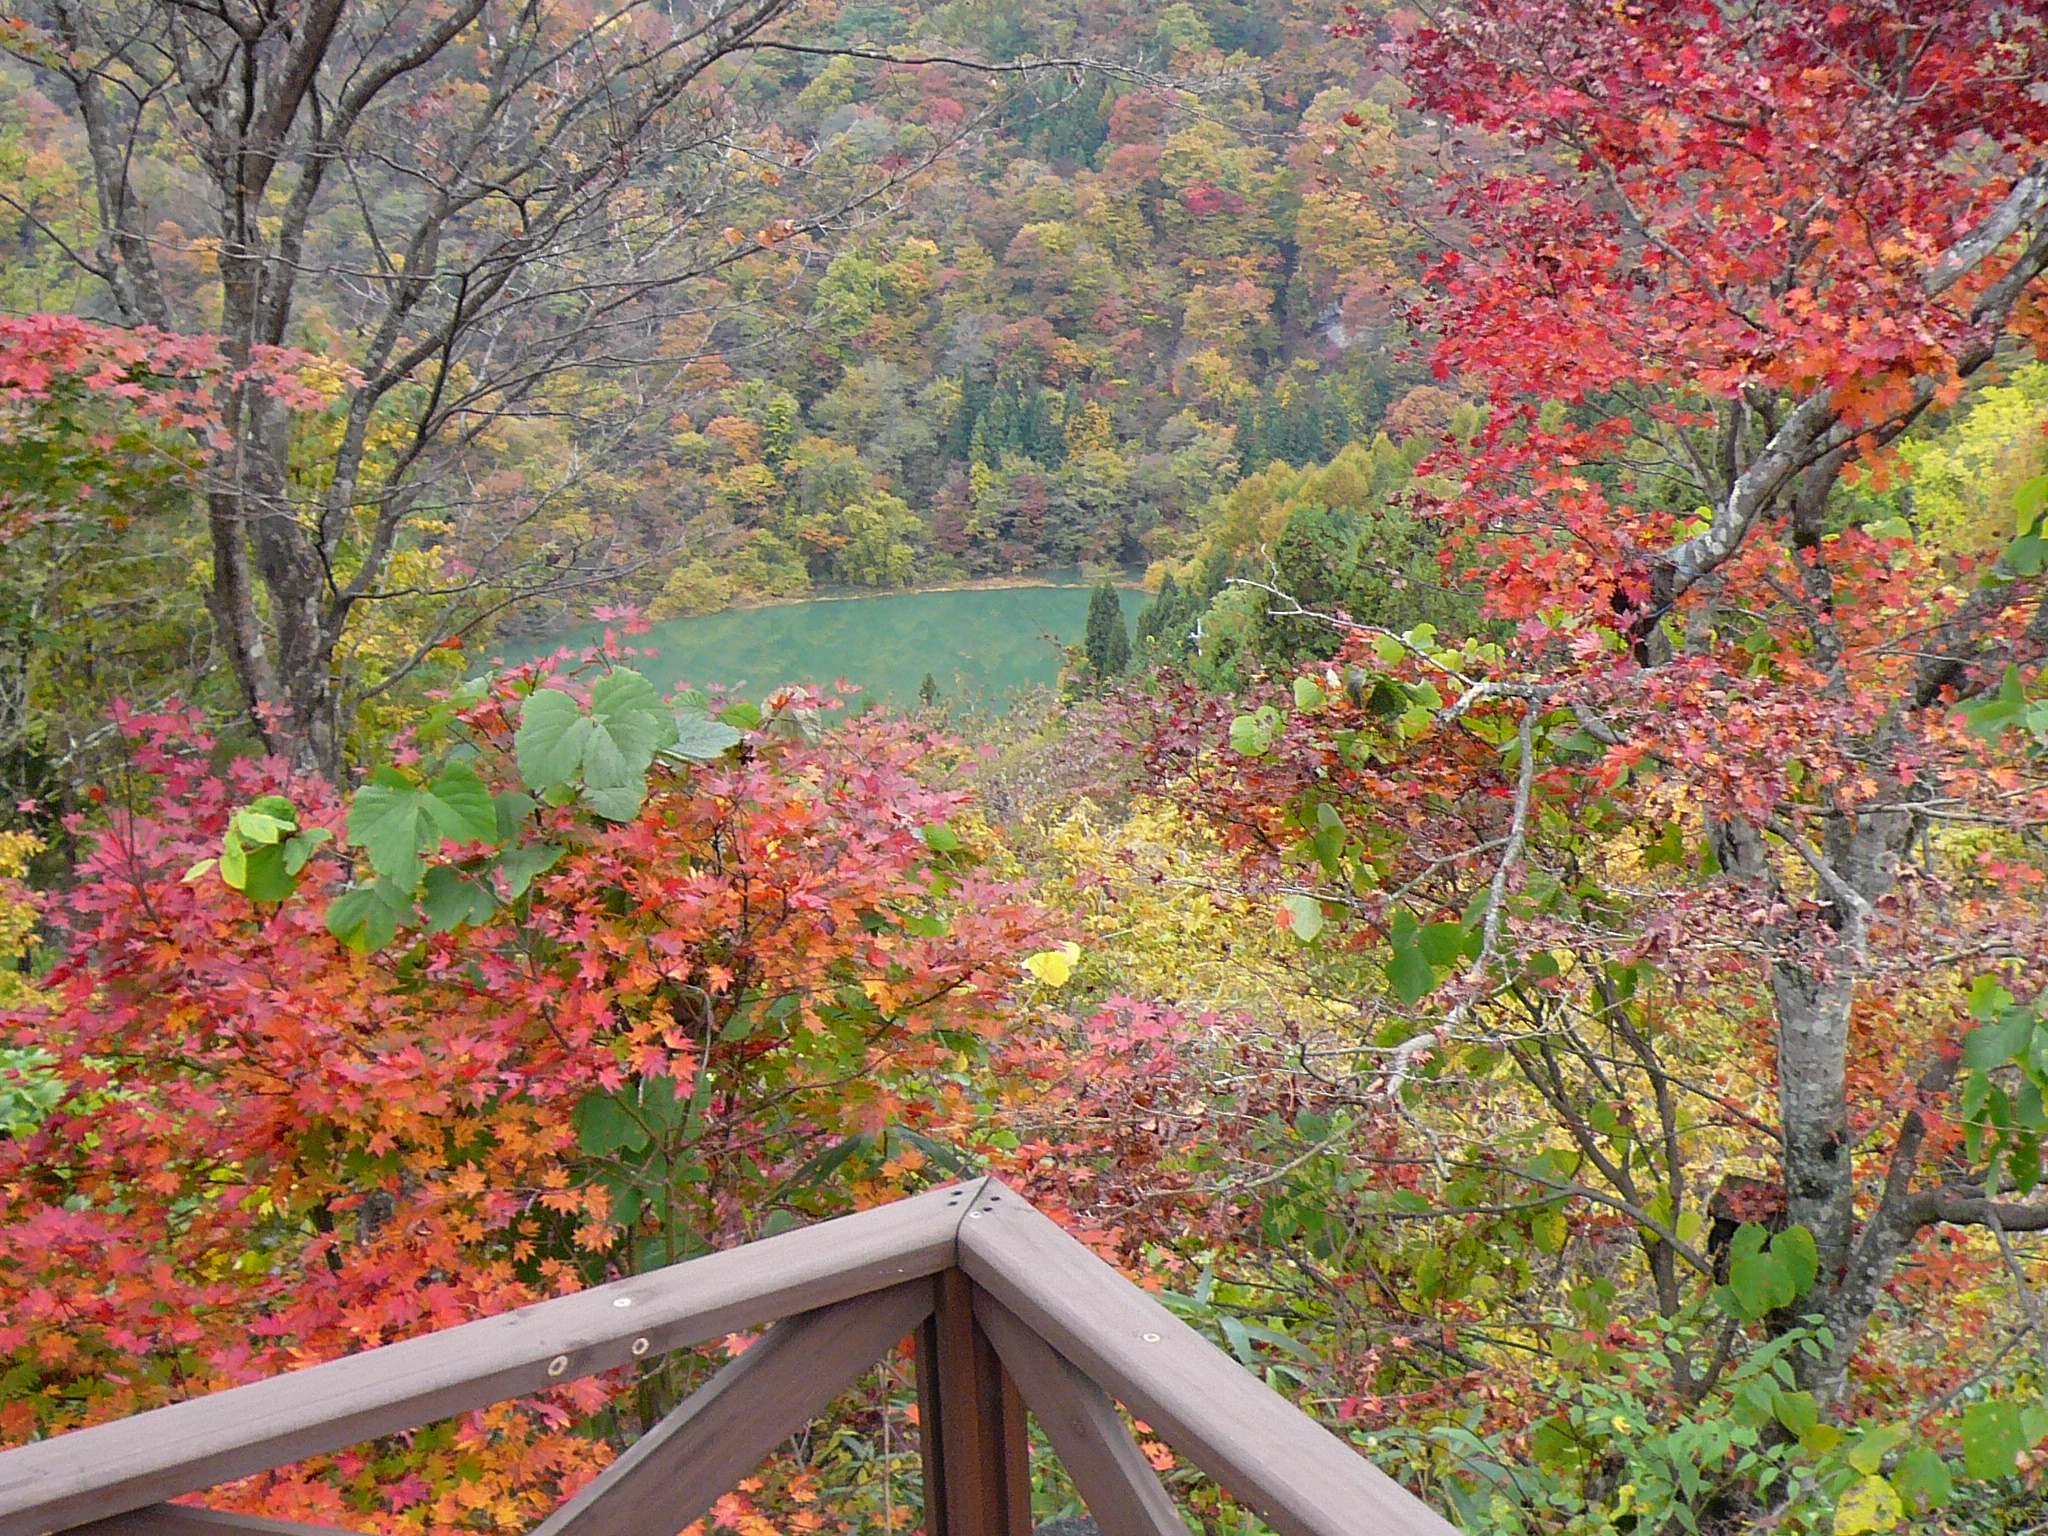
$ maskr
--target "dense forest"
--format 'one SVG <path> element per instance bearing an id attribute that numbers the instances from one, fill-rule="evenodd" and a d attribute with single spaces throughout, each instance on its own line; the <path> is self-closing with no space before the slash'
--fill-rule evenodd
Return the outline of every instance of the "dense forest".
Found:
<path id="1" fill-rule="evenodd" d="M 0 19 L 0 1130 L 0 1447 L 26 1444 L 994 1172 L 1464 1531 L 1539 1536 L 2040 1532 L 2048 1515 L 2048 602 L 2048 10 L 2030 0 L 1459 0 L 1441 5 L 971 0 L 11 0 Z M 215 1508 L 388 1535 L 533 1526 L 749 1344 L 739 1334 L 210 1490 Z M 648 680 L 650 623 L 802 597 L 1079 574 L 1097 591 L 1051 692 L 872 709 L 832 676 L 664 692 Z M 927 1531 L 913 1365 L 895 1356 L 689 1529 L 690 1536 Z M 1261 1520 L 1140 1423 L 1133 1430 L 1191 1532 L 1257 1536 Z M 1033 1443 L 1034 1517 L 1083 1512 L 1060 1459 Z M 581 622 L 604 636 L 512 667 L 491 658 Z"/>

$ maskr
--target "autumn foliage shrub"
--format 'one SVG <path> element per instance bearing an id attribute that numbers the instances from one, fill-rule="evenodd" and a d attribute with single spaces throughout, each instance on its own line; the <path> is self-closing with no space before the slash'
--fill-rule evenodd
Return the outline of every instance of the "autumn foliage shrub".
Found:
<path id="1" fill-rule="evenodd" d="M 217 764 L 213 743 L 191 715 L 124 715 L 128 797 L 106 814 L 51 925 L 62 958 L 36 1001 L 5 1015 L 0 1046 L 41 1050 L 58 1097 L 38 1123 L 0 1141 L 0 1425 L 12 1443 L 467 1320 L 889 1195 L 965 1138 L 974 1112 L 950 1085 L 993 1030 L 1010 963 L 1038 921 L 1013 892 L 983 877 L 947 826 L 964 797 L 929 783 L 944 746 L 904 723 L 867 720 L 830 733 L 805 728 L 822 700 L 795 696 L 709 762 L 656 764 L 631 819 L 604 821 L 573 795 L 554 805 L 518 793 L 512 742 L 525 699 L 538 689 L 580 698 L 620 669 L 612 654 L 525 670 L 464 701 L 381 777 L 387 809 L 399 785 L 481 780 L 519 820 L 508 846 L 549 849 L 554 861 L 517 894 L 501 875 L 456 918 L 421 908 L 387 945 L 350 947 L 330 932 L 330 910 L 363 869 L 365 825 L 328 786 L 270 758 Z M 241 1485 L 240 1505 L 361 1526 L 529 1521 L 609 1458 L 604 1436 L 668 1405 L 690 1366 L 653 1362 L 636 1381 L 592 1381 Z M 222 851 L 228 832 L 264 834 L 256 806 L 292 811 L 303 851 L 284 900 Z M 422 868 L 477 869 L 477 852 L 432 832 Z"/>

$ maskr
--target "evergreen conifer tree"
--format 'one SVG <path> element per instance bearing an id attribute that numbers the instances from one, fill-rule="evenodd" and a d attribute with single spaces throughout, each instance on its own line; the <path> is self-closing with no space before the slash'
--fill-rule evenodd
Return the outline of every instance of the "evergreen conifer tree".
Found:
<path id="1" fill-rule="evenodd" d="M 1263 466 L 1257 420 L 1253 405 L 1248 400 L 1240 404 L 1232 442 L 1233 451 L 1237 457 L 1239 476 L 1248 479 Z"/>
<path id="2" fill-rule="evenodd" d="M 1083 647 L 1095 680 L 1105 682 L 1123 671 L 1130 662 L 1130 644 L 1119 595 L 1112 582 L 1106 576 L 1093 591 L 1088 612 Z"/>
<path id="3" fill-rule="evenodd" d="M 973 452 L 974 436 L 990 397 L 990 389 L 987 381 L 963 376 L 960 399 L 950 422 L 945 452 L 953 459 L 969 459 Z"/>

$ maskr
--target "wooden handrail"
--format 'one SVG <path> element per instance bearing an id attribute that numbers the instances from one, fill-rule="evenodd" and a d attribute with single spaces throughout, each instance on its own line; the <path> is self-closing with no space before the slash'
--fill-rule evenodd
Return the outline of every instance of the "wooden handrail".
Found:
<path id="1" fill-rule="evenodd" d="M 1171 1536 L 1171 1505 L 1114 1412 L 1118 1403 L 1285 1536 L 1455 1536 L 1451 1526 L 993 1178 L 945 1189 L 511 1312 L 0 1453 L 0 1536 L 41 1536 L 102 1523 L 92 1536 L 323 1536 L 323 1528 L 225 1515 L 162 1501 L 768 1322 L 777 1325 L 546 1522 L 534 1536 L 667 1536 L 682 1528 L 913 1328 L 917 1331 L 929 1536 L 1030 1536 L 1023 1408 L 1036 1412 L 1108 1536 Z"/>
<path id="2" fill-rule="evenodd" d="M 960 1266 L 985 1290 L 1136 1417 L 1284 1536 L 1332 1536 L 1352 1532 L 1408 1536 L 1455 1536 L 1453 1528 L 1353 1450 L 1183 1323 L 1157 1301 L 997 1181 L 991 1181 L 971 1207 L 960 1234 Z"/>

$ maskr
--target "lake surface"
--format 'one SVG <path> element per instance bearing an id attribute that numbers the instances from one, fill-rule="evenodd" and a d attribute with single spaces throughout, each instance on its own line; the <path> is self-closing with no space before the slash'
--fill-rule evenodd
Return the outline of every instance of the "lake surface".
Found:
<path id="1" fill-rule="evenodd" d="M 628 643 L 660 654 L 637 664 L 664 693 L 676 685 L 727 685 L 755 699 L 777 685 L 791 682 L 827 686 L 842 678 L 861 686 L 870 696 L 902 706 L 915 704 L 922 680 L 929 671 L 946 699 L 982 696 L 992 700 L 1019 688 L 1055 682 L 1060 661 L 1051 636 L 1068 645 L 1081 641 L 1091 589 L 1079 585 L 876 595 L 737 610 L 663 622 Z M 605 626 L 594 625 L 503 649 L 503 657 L 514 663 L 561 648 L 595 644 Z M 1127 622 L 1144 605 L 1145 593 L 1121 592 Z"/>

